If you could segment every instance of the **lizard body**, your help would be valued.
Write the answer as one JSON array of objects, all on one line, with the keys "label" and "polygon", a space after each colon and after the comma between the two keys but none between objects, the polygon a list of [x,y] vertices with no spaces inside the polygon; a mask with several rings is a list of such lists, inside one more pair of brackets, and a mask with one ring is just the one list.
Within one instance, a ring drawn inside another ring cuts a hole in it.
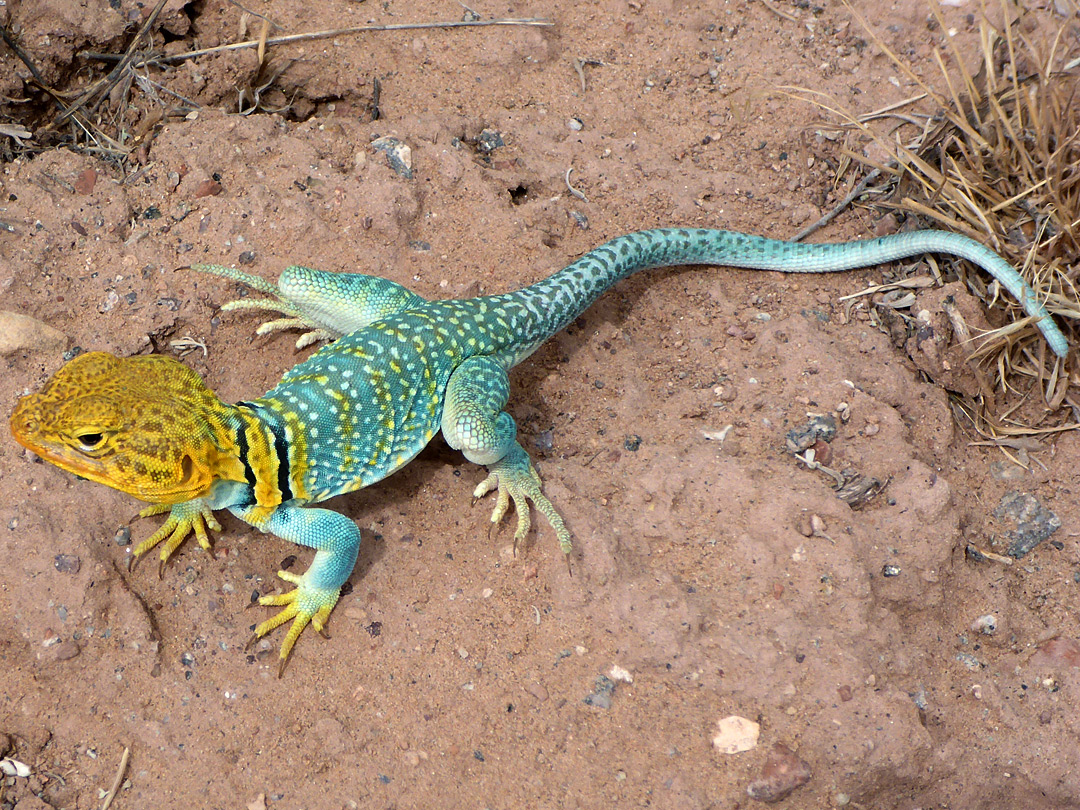
[{"label": "lizard body", "polygon": [[577,317],[604,291],[633,272],[653,267],[706,264],[809,273],[842,271],[931,252],[959,255],[980,264],[1020,301],[1056,354],[1065,356],[1068,344],[1032,290],[1006,261],[972,239],[939,231],[912,232],[858,242],[820,245],[782,242],[733,232],[695,229],[659,229],[616,237],[545,280],[514,292],[461,300],[429,301],[388,280],[360,274],[337,274],[287,267],[276,285],[240,271],[212,265],[194,268],[241,282],[271,297],[230,302],[225,309],[271,309],[287,317],[262,324],[260,333],[298,326],[311,328],[297,343],[332,340],[292,369],[263,398],[224,404],[195,373],[170,357],[156,356],[117,358],[99,351],[78,357],[59,370],[39,393],[21,398],[10,421],[17,441],[62,468],[130,494],[151,504],[140,515],[170,512],[161,528],[135,549],[135,559],[161,543],[161,567],[190,532],[208,550],[207,528],[219,530],[213,511],[225,509],[259,529],[316,550],[311,567],[302,575],[278,572],[297,589],[259,600],[283,610],[257,627],[252,641],[293,620],[280,652],[279,676],[297,638],[309,622],[320,633],[354,565],[361,539],[357,525],[340,514],[311,504],[373,484],[408,463],[441,430],[448,444],[490,471],[473,495],[498,492],[491,522],[500,522],[512,501],[518,516],[515,544],[530,527],[530,502],[550,522],[565,555],[571,551],[571,535],[558,512],[542,492],[540,478],[517,439],[515,422],[504,409],[509,397],[508,371]]}]

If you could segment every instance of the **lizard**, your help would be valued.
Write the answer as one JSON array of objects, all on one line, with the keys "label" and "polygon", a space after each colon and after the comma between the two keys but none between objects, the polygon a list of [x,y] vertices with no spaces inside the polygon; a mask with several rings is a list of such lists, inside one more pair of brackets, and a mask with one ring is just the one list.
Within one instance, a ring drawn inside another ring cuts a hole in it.
[{"label": "lizard", "polygon": [[160,545],[159,577],[181,541],[193,533],[202,548],[211,549],[208,530],[221,531],[213,512],[224,509],[261,531],[316,550],[305,573],[277,572],[294,590],[260,597],[258,602],[281,610],[255,627],[249,644],[292,620],[278,652],[279,678],[298,638],[309,624],[323,636],[330,613],[354,567],[361,541],[359,527],[342,514],[313,504],[374,484],[408,463],[440,430],[447,444],[489,471],[472,495],[497,494],[490,522],[497,526],[513,504],[517,517],[515,548],[530,530],[532,507],[547,519],[569,564],[572,536],[559,511],[543,493],[540,475],[517,439],[516,424],[505,408],[509,399],[508,372],[576,318],[616,282],[642,269],[685,265],[714,265],[796,273],[840,272],[929,253],[952,254],[979,264],[1019,301],[1056,355],[1066,357],[1068,342],[1030,286],[1003,258],[973,239],[948,232],[923,230],[846,243],[804,245],[722,230],[670,228],[641,231],[613,238],[549,277],[517,291],[457,300],[428,300],[387,279],[359,273],[330,273],[297,266],[286,267],[275,284],[242,271],[212,264],[190,268],[239,282],[266,296],[227,302],[223,308],[268,310],[285,316],[260,325],[260,335],[294,327],[306,328],[297,345],[329,341],[282,376],[277,386],[258,399],[225,404],[192,369],[163,354],[119,358],[101,351],[82,354],[59,369],[38,393],[21,397],[9,421],[14,439],[44,459],[76,475],[113,487],[149,504],[139,516],[169,513],[161,527],[133,550],[133,561]]}]

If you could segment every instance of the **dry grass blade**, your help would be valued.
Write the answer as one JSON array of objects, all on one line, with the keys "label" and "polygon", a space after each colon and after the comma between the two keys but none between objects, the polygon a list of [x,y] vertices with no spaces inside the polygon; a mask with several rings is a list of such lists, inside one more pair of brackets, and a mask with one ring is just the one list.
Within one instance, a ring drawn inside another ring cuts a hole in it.
[{"label": "dry grass blade", "polygon": [[[959,67],[950,74],[941,55],[935,53],[944,92],[937,91],[887,48],[852,10],[879,47],[936,107],[933,127],[924,127],[904,144],[869,127],[868,122],[886,116],[916,123],[916,116],[901,113],[898,106],[859,117],[813,91],[801,90],[801,96],[839,116],[849,130],[875,141],[893,160],[872,160],[851,149],[846,154],[882,173],[882,180],[893,185],[888,199],[874,203],[928,224],[968,235],[991,246],[1021,271],[1074,343],[1080,336],[1080,300],[1077,281],[1080,266],[1080,45],[1050,13],[1003,6],[999,14],[1009,22],[998,29],[984,18],[980,24],[980,59],[977,72],[967,70],[951,36],[945,38],[951,62]],[[969,361],[976,376],[990,381],[982,396],[953,401],[958,417],[986,437],[1058,431],[1080,427],[1080,410],[1069,396],[1080,380],[1076,361],[1056,362],[1037,338],[1034,327],[1013,302],[998,298],[997,285],[979,274],[960,269],[960,277],[987,306],[1007,315],[998,328],[976,335]],[[1017,32],[1022,30],[1051,31],[1042,44]],[[941,14],[934,3],[934,15],[945,31]]]},{"label": "dry grass blade", "polygon": [[96,97],[100,100],[105,97],[111,88],[116,85],[129,69],[133,61],[138,45],[152,28],[167,0],[158,0],[156,5],[132,40],[124,56],[112,70],[104,77],[95,83],[82,94],[58,116],[52,126],[59,126]]},{"label": "dry grass blade", "polygon": [[506,19],[474,20],[422,23],[411,23],[359,26],[288,35],[284,36],[238,42],[225,45],[202,49],[160,58],[161,63],[177,63],[208,54],[251,48],[264,48],[269,45],[276,45],[322,39],[370,32],[498,26],[549,26],[554,25],[550,21],[538,18],[508,18]]}]

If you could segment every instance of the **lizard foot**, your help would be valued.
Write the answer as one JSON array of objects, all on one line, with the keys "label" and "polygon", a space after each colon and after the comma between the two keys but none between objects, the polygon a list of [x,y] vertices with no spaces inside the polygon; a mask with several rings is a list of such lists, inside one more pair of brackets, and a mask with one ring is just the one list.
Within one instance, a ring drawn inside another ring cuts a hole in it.
[{"label": "lizard foot", "polygon": [[569,564],[569,557],[572,547],[571,535],[562,517],[551,502],[542,492],[542,482],[529,457],[516,443],[509,453],[497,462],[488,465],[489,476],[477,486],[474,492],[474,502],[493,491],[497,492],[496,503],[490,519],[493,524],[499,524],[506,514],[512,500],[518,519],[517,526],[514,536],[514,551],[525,537],[531,526],[530,501],[547,520],[555,532],[561,549]]},{"label": "lizard foot", "polygon": [[201,498],[177,504],[154,504],[139,512],[138,517],[148,517],[169,511],[169,516],[158,530],[134,549],[130,569],[132,570],[143,555],[165,540],[160,552],[159,579],[163,577],[164,570],[168,559],[190,533],[194,533],[199,544],[206,552],[212,549],[206,529],[221,531],[221,526],[215,518],[211,509]]},{"label": "lizard foot", "polygon": [[296,641],[309,623],[321,635],[328,638],[325,628],[329,615],[340,595],[340,587],[330,589],[313,587],[307,580],[307,575],[298,575],[283,571],[277,571],[280,578],[297,586],[294,590],[281,594],[259,597],[258,604],[266,606],[283,606],[282,610],[256,627],[244,648],[249,649],[261,638],[291,619],[292,624],[280,648],[278,678],[282,677],[286,663]]},{"label": "lizard foot", "polygon": [[298,328],[310,330],[298,337],[295,348],[300,349],[322,340],[331,341],[339,337],[340,333],[329,330],[306,315],[302,308],[282,295],[277,286],[258,276],[234,269],[217,265],[196,264],[189,266],[192,270],[233,280],[268,296],[264,298],[246,298],[229,301],[222,305],[222,311],[249,310],[260,310],[280,313],[288,317],[264,321],[256,330],[256,334],[263,336],[275,332]]}]

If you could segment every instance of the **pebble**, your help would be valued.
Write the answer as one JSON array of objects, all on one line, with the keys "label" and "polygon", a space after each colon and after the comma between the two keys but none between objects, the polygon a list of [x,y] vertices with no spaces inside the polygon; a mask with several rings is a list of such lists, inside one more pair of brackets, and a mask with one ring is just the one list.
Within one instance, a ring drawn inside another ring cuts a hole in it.
[{"label": "pebble", "polygon": [[711,740],[713,745],[720,754],[733,754],[753,750],[757,745],[760,732],[760,724],[735,714],[718,720],[718,730]]},{"label": "pebble", "polygon": [[413,175],[412,166],[412,154],[411,147],[399,139],[388,136],[384,136],[371,141],[371,146],[377,150],[384,152],[388,163],[395,172],[406,179],[412,179]]},{"label": "pebble", "polygon": [[540,432],[536,437],[534,441],[534,446],[539,453],[543,454],[547,454],[551,452],[554,444],[553,437],[553,431],[549,429]]},{"label": "pebble", "polygon": [[75,192],[81,195],[89,195],[94,189],[98,175],[95,169],[84,169],[77,177],[74,184]]},{"label": "pebble", "polygon": [[220,195],[222,191],[221,183],[213,179],[206,179],[199,183],[195,190],[193,197],[196,199]]},{"label": "pebble", "polygon": [[783,800],[799,787],[808,783],[812,776],[812,772],[808,764],[783,743],[776,743],[768,755],[759,777],[747,787],[747,793],[750,798],[767,803],[776,803]]},{"label": "pebble", "polygon": [[542,684],[535,682],[527,682],[524,687],[525,691],[539,701],[544,701],[548,699],[548,692]]},{"label": "pebble", "polygon": [[585,697],[583,701],[586,705],[590,705],[603,709],[608,709],[611,707],[612,699],[616,684],[611,679],[603,675],[599,675],[594,682],[594,691]]},{"label": "pebble", "polygon": [[1031,660],[1032,665],[1044,668],[1059,667],[1080,668],[1080,642],[1070,638],[1055,637],[1039,645]]},{"label": "pebble", "polygon": [[831,445],[819,439],[811,448],[814,452],[814,459],[819,463],[829,467],[832,460],[832,452]]},{"label": "pebble", "polygon": [[56,660],[63,661],[72,659],[79,655],[81,651],[76,642],[70,640],[66,640],[56,645],[54,653]]},{"label": "pebble", "polygon": [[837,419],[831,415],[818,415],[810,418],[802,429],[796,428],[787,433],[785,439],[789,452],[794,454],[802,452],[814,446],[818,441],[829,442],[835,437],[837,430]]},{"label": "pebble", "polygon": [[987,614],[977,618],[973,623],[971,629],[976,632],[979,632],[985,635],[991,635],[995,633],[997,629],[997,620],[995,616],[991,614]]},{"label": "pebble", "polygon": [[10,355],[24,351],[58,352],[64,350],[68,343],[68,336],[39,320],[14,312],[0,310],[0,355]]},{"label": "pebble", "polygon": [[1015,529],[1003,532],[1009,543],[1008,556],[1019,559],[1025,556],[1039,544],[1061,528],[1061,519],[1054,513],[1045,507],[1032,495],[1012,490],[1004,496],[993,513],[997,519],[1009,518],[1017,524]]},{"label": "pebble", "polygon": [[0,773],[11,777],[28,778],[31,774],[30,768],[24,763],[18,760],[9,758],[5,758],[0,761]]},{"label": "pebble", "polygon": [[81,560],[77,555],[59,554],[54,557],[54,566],[58,572],[73,574],[78,573],[81,567]]},{"label": "pebble", "polygon": [[484,129],[480,133],[476,141],[476,145],[479,150],[485,153],[489,154],[496,149],[504,146],[505,142],[501,132],[491,129]]},{"label": "pebble", "polygon": [[610,678],[614,681],[620,681],[629,684],[633,684],[633,675],[626,669],[618,665],[613,665],[609,673]]}]

